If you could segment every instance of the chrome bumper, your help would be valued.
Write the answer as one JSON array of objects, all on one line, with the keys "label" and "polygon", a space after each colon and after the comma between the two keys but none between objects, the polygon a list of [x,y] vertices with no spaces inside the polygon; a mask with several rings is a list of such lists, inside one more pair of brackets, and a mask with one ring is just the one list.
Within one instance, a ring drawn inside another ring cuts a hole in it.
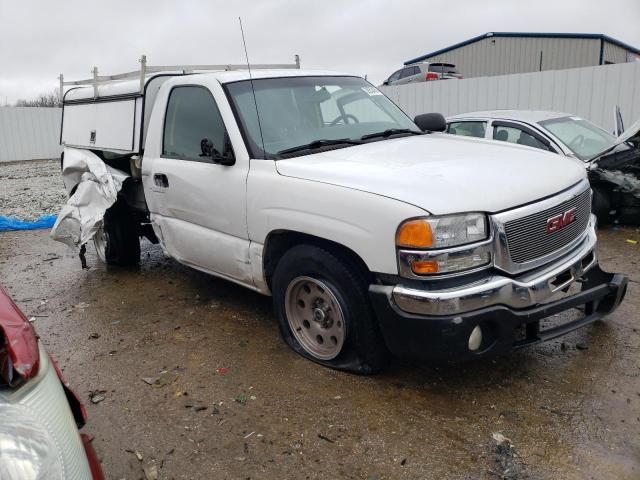
[{"label": "chrome bumper", "polygon": [[[417,289],[400,285],[387,287],[383,287],[390,299],[403,311],[419,315],[440,316],[462,313],[496,305],[502,305],[516,309],[525,308],[557,299],[562,295],[591,268],[597,264],[595,217],[592,215],[585,238],[570,253],[546,266],[538,268],[514,278],[494,273],[489,274],[481,280],[459,287],[447,289]],[[432,282],[428,287],[436,285]]]}]

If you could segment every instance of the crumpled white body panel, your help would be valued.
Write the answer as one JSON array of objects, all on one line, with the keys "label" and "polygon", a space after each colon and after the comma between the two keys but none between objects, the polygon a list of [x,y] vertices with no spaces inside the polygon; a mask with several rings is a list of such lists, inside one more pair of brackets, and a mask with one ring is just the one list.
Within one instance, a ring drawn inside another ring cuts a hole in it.
[{"label": "crumpled white body panel", "polygon": [[618,186],[621,191],[632,195],[637,198],[640,198],[640,179],[630,173],[625,173],[618,170],[607,170],[598,168],[594,170],[600,175],[600,177]]},{"label": "crumpled white body panel", "polygon": [[98,156],[87,150],[71,148],[64,148],[64,166],[62,174],[65,187],[69,193],[77,186],[75,191],[61,210],[50,234],[51,238],[66,244],[76,249],[91,239],[102,223],[106,210],[116,202],[118,193],[122,187],[123,182],[129,175],[105,164]]}]

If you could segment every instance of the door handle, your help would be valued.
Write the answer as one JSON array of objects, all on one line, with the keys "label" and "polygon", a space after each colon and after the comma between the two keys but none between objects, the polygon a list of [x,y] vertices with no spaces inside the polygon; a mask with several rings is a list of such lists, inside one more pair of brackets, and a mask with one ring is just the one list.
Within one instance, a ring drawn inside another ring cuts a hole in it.
[{"label": "door handle", "polygon": [[164,188],[168,188],[169,184],[168,179],[166,175],[161,173],[158,173],[154,174],[154,182],[156,186]]}]

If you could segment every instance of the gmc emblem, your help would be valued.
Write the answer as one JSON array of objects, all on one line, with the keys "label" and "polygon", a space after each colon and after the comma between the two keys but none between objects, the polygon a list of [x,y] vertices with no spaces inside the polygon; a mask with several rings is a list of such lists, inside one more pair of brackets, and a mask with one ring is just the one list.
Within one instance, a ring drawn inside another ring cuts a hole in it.
[{"label": "gmc emblem", "polygon": [[562,214],[559,214],[548,219],[546,223],[548,233],[553,233],[560,230],[570,224],[574,222],[576,219],[577,208],[575,207],[567,211]]}]

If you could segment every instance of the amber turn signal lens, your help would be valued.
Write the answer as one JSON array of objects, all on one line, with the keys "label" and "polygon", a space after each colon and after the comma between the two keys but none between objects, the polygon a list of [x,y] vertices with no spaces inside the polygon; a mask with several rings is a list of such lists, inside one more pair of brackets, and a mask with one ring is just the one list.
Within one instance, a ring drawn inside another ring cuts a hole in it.
[{"label": "amber turn signal lens", "polygon": [[411,220],[401,225],[396,236],[396,244],[400,247],[427,248],[433,246],[433,236],[431,226],[425,220]]},{"label": "amber turn signal lens", "polygon": [[437,261],[414,261],[411,265],[411,269],[414,274],[419,275],[438,273],[439,268]]}]

